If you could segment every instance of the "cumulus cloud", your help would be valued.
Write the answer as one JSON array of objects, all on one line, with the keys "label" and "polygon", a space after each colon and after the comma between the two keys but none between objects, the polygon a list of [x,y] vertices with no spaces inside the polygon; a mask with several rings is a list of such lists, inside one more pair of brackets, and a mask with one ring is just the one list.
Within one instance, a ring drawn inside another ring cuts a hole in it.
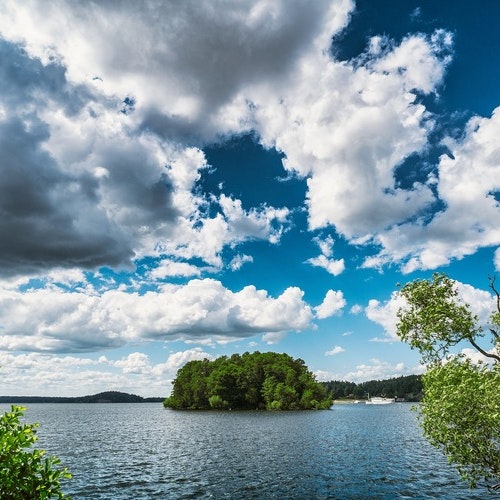
[{"label": "cumulus cloud", "polygon": [[199,347],[195,348],[191,349],[174,353],[169,356],[164,366],[165,371],[170,374],[174,374],[183,366],[190,361],[207,359],[212,360],[215,358],[212,355],[204,351]]},{"label": "cumulus cloud", "polygon": [[164,285],[157,291],[149,291],[143,294],[133,293],[119,288],[91,294],[84,291],[69,291],[56,286],[23,290],[8,288],[0,291],[0,321],[1,327],[0,348],[6,350],[63,352],[94,351],[102,348],[119,347],[136,340],[214,339],[219,342],[254,336],[260,333],[276,333],[302,330],[311,326],[314,315],[310,307],[303,300],[303,291],[291,286],[276,298],[270,297],[265,290],[258,290],[253,286],[248,286],[237,292],[228,291],[219,281],[211,279],[194,279],[183,285]]},{"label": "cumulus cloud", "polygon": [[401,296],[397,292],[393,292],[390,299],[384,303],[372,298],[365,309],[366,316],[372,321],[382,326],[385,332],[387,341],[398,341],[399,339],[396,333],[397,315],[398,310],[403,307],[405,303]]},{"label": "cumulus cloud", "polygon": [[278,97],[266,95],[268,105],[259,107],[256,116],[264,142],[274,145],[286,154],[285,167],[308,176],[308,196],[309,224],[312,229],[333,225],[341,233],[351,240],[372,236],[383,229],[400,222],[428,206],[435,198],[427,185],[416,183],[408,189],[402,189],[395,182],[395,168],[407,157],[425,146],[432,124],[424,106],[417,101],[416,94],[433,92],[441,82],[446,61],[443,51],[450,44],[449,37],[436,35],[429,38],[419,35],[409,36],[401,44],[386,51],[368,51],[362,64],[335,62],[326,53],[312,52],[296,76],[294,84]]},{"label": "cumulus cloud", "polygon": [[182,276],[186,277],[197,276],[201,275],[201,271],[199,267],[183,262],[178,262],[166,259],[160,262],[160,264],[150,271],[149,276],[155,280],[160,279],[164,279],[169,277]]},{"label": "cumulus cloud", "polygon": [[380,380],[419,373],[423,372],[423,366],[407,366],[401,362],[395,363],[385,362],[373,357],[365,363],[357,365],[353,371],[341,373],[324,370],[318,370],[314,372],[316,378],[320,381],[343,380],[358,383],[364,382],[370,380]]},{"label": "cumulus cloud", "polygon": [[144,129],[184,142],[201,137],[211,140],[231,125],[241,127],[242,116],[232,116],[226,108],[240,89],[249,83],[266,79],[275,81],[290,73],[300,55],[320,36],[324,43],[344,25],[353,4],[349,1],[332,2],[324,0],[312,3],[302,0],[290,2],[264,0],[233,3],[219,0],[214,3],[184,2],[180,5],[172,1],[159,3],[147,2],[140,5],[133,1],[114,3],[91,2],[86,4],[63,2],[56,7],[35,0],[22,5],[6,1],[2,15],[2,35],[11,40],[24,43],[29,53],[45,60],[50,56],[59,58],[66,65],[69,78],[74,81],[89,81],[97,75],[105,93],[134,97],[134,113]]},{"label": "cumulus cloud", "polygon": [[[465,355],[470,360],[475,363],[484,363],[489,364],[493,363],[492,358],[485,356],[479,352],[475,349],[467,348],[461,349],[461,354]],[[490,354],[494,354],[498,355],[499,351],[495,348],[484,351]]]},{"label": "cumulus cloud", "polygon": [[199,346],[195,348],[173,353],[168,356],[167,360],[163,363],[152,364],[148,355],[138,352],[134,352],[123,358],[111,363],[114,367],[120,368],[124,373],[128,373],[142,375],[153,375],[159,378],[173,378],[179,369],[187,363],[194,360],[213,359],[212,355],[203,351]]},{"label": "cumulus cloud", "polygon": [[[51,354],[32,353],[20,354],[0,353],[0,360],[3,384],[2,392],[6,395],[46,395],[71,396],[97,393],[96,386],[104,390],[123,390],[130,387],[130,381],[118,373],[104,369],[99,362],[88,358],[80,358],[72,356],[59,357]],[[165,389],[157,394],[160,395],[164,393]],[[75,395],[75,387],[79,389]],[[30,392],[25,392],[28,387]]]},{"label": "cumulus cloud", "polygon": [[[234,94],[248,75],[231,68],[232,79],[221,79],[221,63],[226,68],[230,52],[241,65],[241,50],[264,67],[260,76],[279,70],[267,44],[275,44],[284,69],[296,58],[296,51],[314,35],[321,20],[302,2],[298,2],[293,21],[282,6],[272,8],[277,20],[269,27],[265,5],[253,8],[254,24],[247,18],[248,5],[212,9],[187,2],[171,16],[173,5],[92,3],[84,7],[74,2],[61,3],[56,10],[34,1],[24,5],[6,1],[1,13],[0,50],[6,63],[1,73],[1,149],[6,159],[0,169],[2,211],[0,269],[4,275],[42,272],[53,267],[130,267],[136,258],[162,253],[185,259],[195,257],[220,267],[222,247],[255,238],[279,241],[288,211],[267,206],[243,210],[239,201],[225,197],[209,200],[193,193],[202,169],[207,168],[203,152],[184,136],[189,123],[191,136],[217,136],[224,131],[209,123],[208,117]],[[214,67],[202,70],[197,58],[208,49]],[[226,28],[213,38],[215,20]],[[208,216],[207,204],[215,204],[215,217]],[[196,21],[196,31],[179,28]],[[319,2],[316,13],[325,11],[328,4]],[[267,37],[252,36],[254,30],[267,32]],[[310,21],[303,25],[300,9]],[[128,25],[127,36],[117,36]],[[267,59],[260,56],[266,46]],[[218,64],[212,57],[221,55]]]},{"label": "cumulus cloud", "polygon": [[269,345],[272,345],[277,344],[283,340],[286,335],[286,333],[281,331],[282,332],[271,332],[267,333],[262,336],[262,341]]},{"label": "cumulus cloud", "polygon": [[340,274],[344,271],[345,267],[344,259],[339,259],[337,260],[332,258],[334,241],[331,236],[327,236],[324,240],[316,237],[314,240],[321,250],[321,254],[318,256],[307,260],[308,263],[314,266],[323,268],[333,275],[336,276]]},{"label": "cumulus cloud", "polygon": [[237,271],[238,270],[246,263],[252,263],[253,261],[253,257],[249,255],[243,254],[237,254],[231,261],[229,265],[229,266],[233,271]]},{"label": "cumulus cloud", "polygon": [[[170,381],[175,377],[177,370],[190,360],[213,359],[212,355],[199,348],[170,353],[164,362],[153,363],[147,355],[141,352],[133,352],[115,361],[102,356],[97,360],[86,357],[68,356],[59,356],[55,354],[33,352],[24,354],[0,353],[0,361],[2,377],[2,395],[22,395],[31,396],[35,395],[52,396],[82,396],[108,390],[120,390],[140,395],[144,397],[163,397],[169,394],[171,386]],[[31,392],[26,392],[27,386]]]},{"label": "cumulus cloud", "polygon": [[349,311],[350,314],[356,315],[362,312],[363,311],[363,307],[361,305],[357,304],[356,304],[352,306]]},{"label": "cumulus cloud", "polygon": [[328,290],[322,303],[318,306],[314,308],[315,314],[318,319],[324,319],[332,316],[336,314],[340,314],[342,310],[346,304],[342,291]]},{"label": "cumulus cloud", "polygon": [[330,350],[325,352],[325,355],[328,356],[332,356],[345,352],[345,349],[340,346],[336,346]]},{"label": "cumulus cloud", "polygon": [[[364,53],[352,61],[336,61],[329,51],[332,37],[346,26],[354,6],[351,1],[259,1],[201,3],[147,2],[60,2],[56,6],[33,0],[22,3],[6,1],[0,14],[1,49],[10,63],[2,71],[1,147],[9,161],[3,163],[1,205],[4,214],[0,234],[17,236],[3,239],[0,262],[4,274],[54,267],[130,266],[140,256],[162,253],[184,259],[199,258],[213,266],[222,266],[221,249],[255,237],[279,242],[287,223],[287,210],[261,206],[244,211],[239,200],[223,196],[209,201],[193,193],[201,170],[207,167],[201,148],[206,144],[234,134],[256,131],[263,145],[282,151],[284,168],[307,179],[307,209],[310,229],[332,226],[352,243],[376,243],[382,250],[365,261],[366,268],[404,260],[406,271],[432,268],[475,251],[478,247],[498,244],[497,171],[495,144],[499,119],[496,112],[490,119],[473,118],[463,139],[446,141],[454,156],[441,158],[437,174],[404,187],[397,180],[396,169],[411,155],[425,150],[434,121],[419,96],[438,92],[452,51],[452,37],[447,31],[409,35],[397,44],[382,36],[373,36]],[[337,276],[344,270],[344,261],[332,259],[328,238],[320,246],[322,254],[307,261]],[[440,200],[446,207],[427,224],[423,215]],[[208,218],[207,202],[215,204],[217,215]]]},{"label": "cumulus cloud", "polygon": [[500,108],[496,108],[490,118],[475,117],[470,120],[462,138],[456,139],[449,138],[445,141],[452,154],[440,157],[438,169],[439,180],[437,184],[438,196],[445,207],[433,216],[430,222],[425,223],[423,218],[395,227],[377,236],[377,240],[383,249],[378,255],[367,261],[366,265],[370,267],[378,266],[387,262],[404,262],[403,271],[410,272],[419,269],[433,269],[446,264],[452,259],[459,259],[473,254],[481,247],[497,246],[500,242],[500,211],[497,197],[500,190],[500,159],[496,138],[500,131]]},{"label": "cumulus cloud", "polygon": [[379,380],[413,374],[422,370],[415,367],[407,367],[403,362],[395,363],[385,362],[375,358],[372,359],[368,361],[369,363],[357,365],[355,370],[344,374],[342,379],[352,381],[357,383],[372,380]]}]

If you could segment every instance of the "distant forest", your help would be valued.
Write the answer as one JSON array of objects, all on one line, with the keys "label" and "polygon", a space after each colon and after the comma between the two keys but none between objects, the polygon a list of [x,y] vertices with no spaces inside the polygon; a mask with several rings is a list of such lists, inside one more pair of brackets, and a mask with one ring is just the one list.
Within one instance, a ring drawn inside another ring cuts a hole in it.
[{"label": "distant forest", "polygon": [[366,399],[368,396],[395,397],[401,400],[410,401],[419,401],[423,394],[421,375],[410,375],[382,380],[373,380],[357,384],[353,382],[343,381],[338,381],[322,382],[329,394],[333,395],[333,399]]},{"label": "distant forest", "polygon": [[0,403],[11,403],[16,404],[23,403],[134,403],[157,402],[162,402],[164,398],[144,398],[140,396],[116,391],[109,391],[96,394],[79,397],[55,397],[33,396],[0,396]]}]

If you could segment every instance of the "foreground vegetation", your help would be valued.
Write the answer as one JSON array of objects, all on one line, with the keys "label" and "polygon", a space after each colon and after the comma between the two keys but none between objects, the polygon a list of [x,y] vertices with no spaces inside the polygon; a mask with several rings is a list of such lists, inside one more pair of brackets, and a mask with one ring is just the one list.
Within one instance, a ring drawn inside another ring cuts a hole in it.
[{"label": "foreground vegetation", "polygon": [[[423,378],[424,396],[420,406],[422,428],[429,442],[443,451],[451,463],[455,464],[461,476],[472,488],[481,482],[492,489],[500,490],[500,294],[495,285],[495,279],[490,277],[490,287],[495,295],[496,309],[492,312],[486,333],[479,323],[478,317],[472,313],[469,305],[460,299],[456,283],[444,274],[434,274],[432,280],[416,280],[403,286],[400,293],[406,304],[398,313],[397,332],[401,339],[420,352],[427,369]],[[489,362],[476,363],[463,354],[452,354],[451,350],[457,346],[471,348]],[[489,343],[484,343],[484,336],[489,336]]]},{"label": "foreground vegetation", "polygon": [[61,468],[59,459],[55,457],[46,457],[43,450],[30,449],[37,439],[36,432],[37,424],[26,424],[21,422],[25,408],[20,406],[12,405],[11,410],[4,413],[0,417],[0,499],[5,500],[28,500],[56,498],[60,499],[69,497],[65,496],[61,489],[61,480],[72,478],[66,468]]},{"label": "foreground vegetation", "polygon": [[195,409],[199,410],[218,409],[239,409],[292,410],[329,409],[333,399],[327,395],[326,388],[315,380],[314,376],[307,368],[302,359],[294,359],[286,354],[254,352],[256,353],[235,354],[230,357],[223,356],[213,361],[206,360],[189,362],[180,369],[174,382],[172,395],[164,401],[164,406],[176,409]]}]

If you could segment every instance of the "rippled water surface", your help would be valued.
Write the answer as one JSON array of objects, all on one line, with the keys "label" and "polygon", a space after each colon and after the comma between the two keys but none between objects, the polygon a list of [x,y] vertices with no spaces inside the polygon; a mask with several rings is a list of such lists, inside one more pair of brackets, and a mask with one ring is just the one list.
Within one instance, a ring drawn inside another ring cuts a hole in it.
[{"label": "rippled water surface", "polygon": [[39,422],[39,446],[58,456],[73,474],[73,479],[65,485],[65,491],[77,499],[205,498],[258,499],[272,498],[289,499],[435,498],[464,499],[491,497],[486,490],[468,490],[442,456],[423,440],[410,404],[397,404],[381,406],[337,405],[330,411],[304,412],[178,412],[165,409],[159,404],[30,404],[25,419]]}]

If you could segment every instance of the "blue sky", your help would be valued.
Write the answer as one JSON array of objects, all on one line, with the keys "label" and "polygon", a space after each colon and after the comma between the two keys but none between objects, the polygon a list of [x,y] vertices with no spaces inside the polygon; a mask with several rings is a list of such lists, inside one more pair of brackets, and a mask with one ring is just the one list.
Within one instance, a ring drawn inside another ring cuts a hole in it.
[{"label": "blue sky", "polygon": [[152,2],[3,2],[0,11],[0,331],[1,394],[72,395],[119,389],[147,396],[168,394],[177,369],[190,360],[255,350],[284,352],[303,359],[320,380],[343,379],[362,381],[421,372],[418,356],[395,337],[396,285],[443,270],[456,280],[462,296],[485,323],[494,306],[486,277],[500,270],[500,116],[499,3],[479,0],[472,11],[468,2],[288,0]]}]

